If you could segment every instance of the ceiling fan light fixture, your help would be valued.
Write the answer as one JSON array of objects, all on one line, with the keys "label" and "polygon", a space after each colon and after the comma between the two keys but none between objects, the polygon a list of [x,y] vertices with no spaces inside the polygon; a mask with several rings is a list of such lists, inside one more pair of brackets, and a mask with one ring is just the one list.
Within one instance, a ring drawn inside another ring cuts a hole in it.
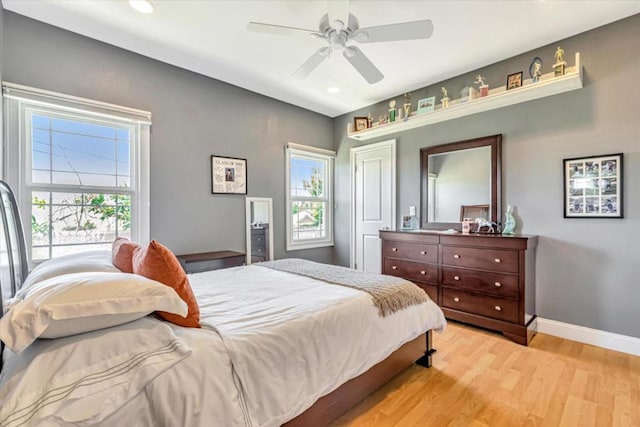
[{"label": "ceiling fan light fixture", "polygon": [[141,13],[147,14],[151,14],[154,10],[154,6],[153,5],[150,1],[146,0],[129,0],[129,5],[135,10]]},{"label": "ceiling fan light fixture", "polygon": [[354,48],[350,47],[346,47],[344,54],[345,56],[350,58],[355,56],[357,52],[356,51]]}]

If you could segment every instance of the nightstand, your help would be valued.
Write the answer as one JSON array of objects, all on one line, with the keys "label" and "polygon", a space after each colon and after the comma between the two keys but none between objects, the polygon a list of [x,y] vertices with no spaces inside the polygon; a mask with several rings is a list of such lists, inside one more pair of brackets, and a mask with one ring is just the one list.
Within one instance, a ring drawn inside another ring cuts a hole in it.
[{"label": "nightstand", "polygon": [[245,254],[243,253],[226,250],[224,251],[219,251],[181,255],[177,255],[177,257],[184,270],[187,274],[240,266],[245,263]]}]

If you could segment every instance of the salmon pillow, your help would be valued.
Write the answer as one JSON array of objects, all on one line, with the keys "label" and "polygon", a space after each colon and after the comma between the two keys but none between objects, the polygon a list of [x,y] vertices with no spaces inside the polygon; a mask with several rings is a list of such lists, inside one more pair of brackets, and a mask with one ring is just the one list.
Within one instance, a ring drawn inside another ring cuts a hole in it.
[{"label": "salmon pillow", "polygon": [[156,312],[160,317],[170,322],[181,326],[199,328],[200,326],[199,322],[200,314],[196,298],[193,293],[187,276],[174,254],[165,246],[152,239],[147,248],[139,247],[134,250],[133,259],[133,272],[148,278],[162,283],[173,288],[180,297],[187,303],[188,309],[188,313],[186,317],[182,317],[178,315],[160,311]]},{"label": "salmon pillow", "polygon": [[140,245],[125,238],[119,237],[112,243],[112,264],[124,273],[133,273],[133,260],[132,260],[135,249],[140,247]]}]

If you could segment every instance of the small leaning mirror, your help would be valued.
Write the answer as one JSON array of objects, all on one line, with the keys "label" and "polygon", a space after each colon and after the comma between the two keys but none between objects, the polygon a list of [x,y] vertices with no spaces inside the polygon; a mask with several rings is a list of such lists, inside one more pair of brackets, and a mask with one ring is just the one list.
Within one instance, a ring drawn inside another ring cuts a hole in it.
[{"label": "small leaning mirror", "polygon": [[246,197],[246,265],[273,259],[273,231],[272,227],[273,219],[272,199],[261,197]]}]

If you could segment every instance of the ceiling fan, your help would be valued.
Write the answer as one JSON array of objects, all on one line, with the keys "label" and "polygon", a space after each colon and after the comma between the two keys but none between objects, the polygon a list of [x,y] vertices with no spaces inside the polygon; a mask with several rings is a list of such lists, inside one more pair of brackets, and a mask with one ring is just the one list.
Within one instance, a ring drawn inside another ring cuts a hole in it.
[{"label": "ceiling fan", "polygon": [[247,26],[248,30],[256,32],[280,35],[309,37],[325,40],[329,45],[318,50],[309,58],[290,76],[295,79],[304,79],[334,51],[342,51],[343,55],[370,85],[378,82],[385,77],[357,46],[350,44],[350,42],[369,43],[421,39],[430,38],[433,32],[433,26],[431,20],[425,20],[378,26],[364,28],[360,28],[357,18],[349,12],[350,0],[327,0],[328,12],[320,19],[318,31],[256,22],[250,22]]}]

